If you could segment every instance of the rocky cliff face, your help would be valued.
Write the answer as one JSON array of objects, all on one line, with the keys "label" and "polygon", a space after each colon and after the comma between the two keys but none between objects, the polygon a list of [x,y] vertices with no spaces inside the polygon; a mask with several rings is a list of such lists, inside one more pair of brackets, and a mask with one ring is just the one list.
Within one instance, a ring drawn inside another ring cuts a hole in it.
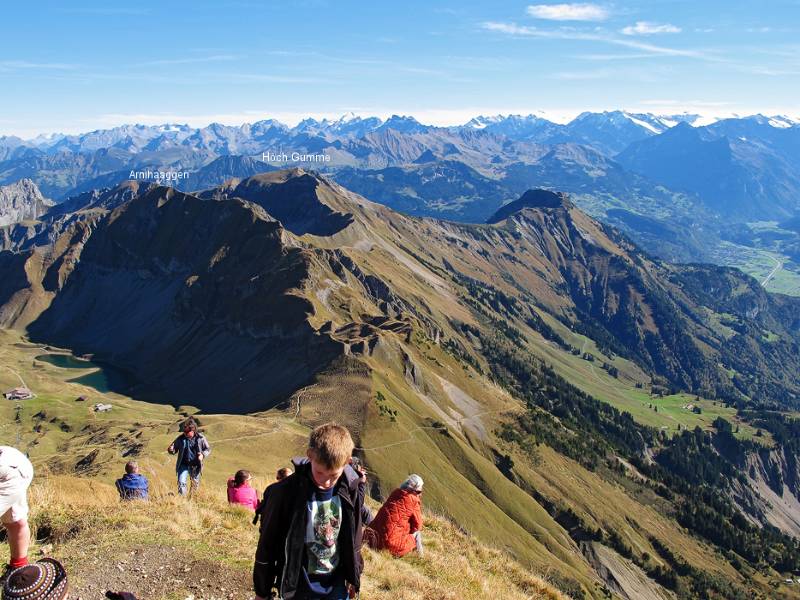
[{"label": "rocky cliff face", "polygon": [[29,179],[21,179],[15,183],[0,187],[0,227],[28,220],[36,220],[53,204],[44,197],[34,182]]},{"label": "rocky cliff face", "polygon": [[800,467],[795,457],[779,447],[769,449],[765,448],[755,452],[748,453],[741,467],[747,479],[747,486],[740,481],[731,481],[731,496],[745,514],[758,524],[769,524],[795,537],[800,537]]}]

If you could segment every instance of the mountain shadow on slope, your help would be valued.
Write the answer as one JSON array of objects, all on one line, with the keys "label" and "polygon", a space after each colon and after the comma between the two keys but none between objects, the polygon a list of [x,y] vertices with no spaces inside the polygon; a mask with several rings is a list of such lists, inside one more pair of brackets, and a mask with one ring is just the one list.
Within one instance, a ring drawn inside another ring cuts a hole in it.
[{"label": "mountain shadow on slope", "polygon": [[91,354],[108,363],[133,371],[142,383],[132,391],[140,399],[228,412],[249,412],[266,409],[306,383],[341,352],[341,347],[326,337],[317,335],[306,319],[314,307],[290,290],[300,287],[307,274],[310,258],[302,248],[284,246],[281,226],[260,209],[240,201],[210,202],[163,187],[156,187],[113,210],[86,239],[77,264],[46,310],[27,328],[31,340],[68,347],[79,354]]},{"label": "mountain shadow on slope", "polygon": [[346,228],[353,220],[353,215],[334,210],[327,204],[320,188],[323,184],[319,178],[298,169],[257,175],[244,180],[228,193],[228,197],[248,200],[262,207],[288,230],[297,235],[310,234],[320,236],[330,236]]}]

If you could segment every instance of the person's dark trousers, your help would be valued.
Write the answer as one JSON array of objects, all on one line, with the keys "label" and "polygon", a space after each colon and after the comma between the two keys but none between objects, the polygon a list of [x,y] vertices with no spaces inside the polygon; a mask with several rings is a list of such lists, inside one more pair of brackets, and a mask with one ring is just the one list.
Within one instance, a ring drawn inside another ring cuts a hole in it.
[{"label": "person's dark trousers", "polygon": [[334,586],[333,590],[328,595],[319,595],[309,590],[303,577],[301,577],[295,600],[348,600],[349,596],[345,582],[342,580]]}]

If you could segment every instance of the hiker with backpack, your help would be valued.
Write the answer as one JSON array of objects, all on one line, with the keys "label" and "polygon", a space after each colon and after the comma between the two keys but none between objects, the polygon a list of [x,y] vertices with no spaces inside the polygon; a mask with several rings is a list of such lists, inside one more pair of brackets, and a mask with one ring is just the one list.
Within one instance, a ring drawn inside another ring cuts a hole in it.
[{"label": "hiker with backpack", "polygon": [[259,504],[257,491],[249,485],[252,477],[249,471],[243,470],[238,470],[234,476],[228,479],[227,497],[229,503],[244,506],[254,511],[258,508]]},{"label": "hiker with backpack", "polygon": [[9,446],[0,446],[0,521],[5,529],[10,548],[10,561],[0,579],[4,582],[7,576],[12,570],[28,565],[28,550],[30,542],[30,530],[27,519],[28,511],[27,492],[32,480],[34,471],[31,462],[21,451]]},{"label": "hiker with backpack", "polygon": [[204,435],[197,430],[197,425],[193,418],[189,418],[182,425],[183,433],[171,443],[167,450],[171,454],[177,454],[176,467],[178,482],[178,490],[180,495],[186,495],[188,490],[188,483],[190,478],[193,491],[199,486],[203,463],[211,451],[210,446]]},{"label": "hiker with backpack", "polygon": [[273,589],[277,588],[279,597],[294,600],[345,600],[358,594],[363,563],[360,551],[362,540],[361,508],[364,501],[366,475],[363,470],[357,472],[350,464],[354,443],[347,429],[332,422],[315,428],[311,434],[306,459],[295,459],[296,472],[271,486],[263,511],[261,532],[256,553],[253,575],[256,600],[271,598]]},{"label": "hiker with backpack", "polygon": [[423,479],[418,475],[412,474],[401,485],[399,489],[394,490],[379,511],[365,533],[365,538],[369,546],[378,550],[387,550],[394,556],[398,558],[403,556],[416,549],[421,557],[423,553],[422,537],[420,531],[423,525],[423,520],[421,510],[421,496],[423,489]]},{"label": "hiker with backpack", "polygon": [[140,474],[138,464],[134,461],[129,461],[125,466],[125,475],[121,478],[116,480],[115,484],[120,496],[121,500],[149,500],[149,483],[146,477]]}]

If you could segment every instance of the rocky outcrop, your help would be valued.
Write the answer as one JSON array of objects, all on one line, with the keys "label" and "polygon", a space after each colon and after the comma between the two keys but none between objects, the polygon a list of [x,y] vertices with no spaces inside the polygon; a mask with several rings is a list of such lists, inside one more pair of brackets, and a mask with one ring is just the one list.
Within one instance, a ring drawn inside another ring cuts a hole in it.
[{"label": "rocky outcrop", "polygon": [[743,512],[755,523],[760,525],[769,524],[795,537],[800,537],[800,466],[795,458],[779,446],[771,449],[765,448],[755,452],[749,452],[740,466],[747,479],[748,486],[737,480],[731,482],[731,497]]},{"label": "rocky outcrop", "polygon": [[48,211],[47,217],[52,220],[60,215],[65,215],[81,211],[98,210],[112,210],[156,187],[154,183],[129,180],[110,188],[91,190],[74,196],[57,205]]},{"label": "rocky outcrop", "polygon": [[639,600],[643,599],[660,600],[667,600],[674,599],[675,595],[659,585],[647,576],[643,570],[631,561],[621,556],[609,547],[596,542],[582,542],[581,548],[588,562],[595,570],[606,586],[615,596],[628,600]]},{"label": "rocky outcrop", "polygon": [[266,173],[243,180],[227,196],[231,198],[239,198],[254,202],[263,208],[272,216],[281,222],[286,229],[299,236],[307,233],[320,236],[330,236],[347,227],[354,220],[352,215],[338,211],[327,204],[320,188],[326,188],[328,183],[296,168],[295,170]]},{"label": "rocky outcrop", "polygon": [[29,179],[21,179],[15,183],[0,187],[0,227],[30,220],[35,220],[45,213],[54,203],[44,197],[34,182]]},{"label": "rocky outcrop", "polygon": [[513,214],[526,208],[547,209],[554,209],[561,208],[570,209],[573,205],[566,194],[561,192],[556,192],[540,189],[532,189],[527,191],[518,199],[505,205],[496,211],[494,215],[487,220],[487,223],[493,224],[504,220]]}]

